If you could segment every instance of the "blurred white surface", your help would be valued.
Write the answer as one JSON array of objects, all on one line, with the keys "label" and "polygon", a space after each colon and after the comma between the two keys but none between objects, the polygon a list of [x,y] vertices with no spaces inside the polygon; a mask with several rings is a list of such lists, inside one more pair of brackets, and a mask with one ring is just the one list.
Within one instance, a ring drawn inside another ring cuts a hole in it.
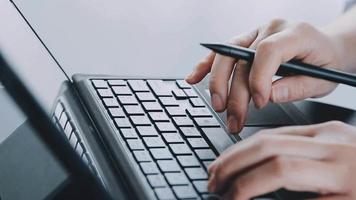
[{"label": "blurred white surface", "polygon": [[164,76],[168,75],[184,77],[190,71],[194,65],[207,51],[199,46],[199,42],[214,41],[225,41],[235,35],[252,30],[274,18],[284,18],[299,21],[306,21],[316,25],[322,25],[334,18],[342,11],[343,3],[339,0],[300,0],[296,1],[274,0],[261,1],[257,0],[226,0],[222,1],[208,0],[174,0],[170,1],[164,0],[132,0],[128,1],[112,0],[103,1],[97,0],[83,0],[73,1],[69,0],[53,1],[39,0],[35,1],[25,0],[13,0],[27,18],[67,72],[71,74],[80,72],[93,73],[108,73],[120,75],[135,75]]},{"label": "blurred white surface", "polygon": [[[104,2],[99,0],[79,0],[75,1],[67,0],[54,1],[38,0],[14,0],[60,63],[69,74],[80,73],[92,73],[126,75],[184,77],[193,67],[196,62],[208,52],[197,44],[201,42],[224,41],[233,36],[253,29],[273,18],[283,18],[298,21],[305,21],[321,27],[342,13],[344,2],[339,0],[268,0],[264,1],[256,0],[226,0],[222,1],[208,0],[174,0],[170,1],[162,0],[132,0],[128,1],[116,0],[108,0]],[[17,60],[16,64],[22,75],[28,79],[45,102],[50,105],[57,92],[59,84],[64,78],[48,55],[44,50],[8,0],[0,0],[0,46],[10,51],[11,56]],[[330,103],[356,109],[356,90],[346,87],[339,87],[336,92],[321,100]]]}]

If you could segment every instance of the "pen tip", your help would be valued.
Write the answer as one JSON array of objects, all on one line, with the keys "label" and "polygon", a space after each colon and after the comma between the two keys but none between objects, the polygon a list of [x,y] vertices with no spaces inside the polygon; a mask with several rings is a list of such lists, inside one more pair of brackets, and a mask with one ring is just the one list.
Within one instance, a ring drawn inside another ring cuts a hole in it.
[{"label": "pen tip", "polygon": [[209,48],[209,45],[206,43],[200,43],[200,45],[204,47]]},{"label": "pen tip", "polygon": [[216,49],[219,45],[220,44],[206,43],[200,43],[200,45],[212,50]]}]

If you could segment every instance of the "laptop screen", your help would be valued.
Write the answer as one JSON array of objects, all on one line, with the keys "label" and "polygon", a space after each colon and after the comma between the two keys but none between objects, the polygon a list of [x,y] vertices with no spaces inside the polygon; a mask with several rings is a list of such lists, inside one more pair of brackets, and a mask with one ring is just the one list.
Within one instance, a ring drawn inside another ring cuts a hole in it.
[{"label": "laptop screen", "polygon": [[4,16],[0,18],[0,48],[6,50],[5,53],[12,65],[31,90],[42,103],[43,107],[48,111],[50,111],[54,100],[59,90],[61,84],[66,78],[43,46],[38,40],[29,27],[9,1],[1,1],[0,4],[1,12]]},{"label": "laptop screen", "polygon": [[[5,132],[1,131],[0,152],[0,158],[8,160],[0,165],[0,199],[17,199],[21,198],[38,199],[49,198],[58,191],[68,180],[77,184],[83,190],[88,185],[81,182],[88,183],[90,191],[100,190],[94,194],[102,194],[102,189],[87,167],[80,160],[61,132],[59,132],[51,122],[48,114],[63,82],[67,79],[51,56],[41,44],[26,23],[15,9],[5,9],[4,17],[0,19],[1,30],[0,35],[0,50],[7,63],[1,58],[1,79],[4,80],[3,84],[16,100],[18,104],[2,102],[1,106],[8,105],[7,112],[1,114],[9,116],[6,120],[14,122]],[[4,90],[4,86],[0,86],[2,100],[12,101]],[[0,8],[11,7],[11,3],[7,1],[1,1]],[[6,72],[6,68],[15,72]],[[28,118],[27,123],[20,125]],[[6,135],[10,135],[5,141]],[[52,180],[57,179],[49,182],[44,180]],[[90,192],[85,195],[90,195]]]}]

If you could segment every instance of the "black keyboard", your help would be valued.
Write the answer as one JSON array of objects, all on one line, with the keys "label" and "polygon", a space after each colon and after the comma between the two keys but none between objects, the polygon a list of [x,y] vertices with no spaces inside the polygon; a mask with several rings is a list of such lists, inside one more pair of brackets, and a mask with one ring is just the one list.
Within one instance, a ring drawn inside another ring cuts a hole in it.
[{"label": "black keyboard", "polygon": [[207,169],[209,165],[227,146],[217,146],[209,138],[221,136],[222,139],[229,140],[226,144],[232,144],[222,127],[193,88],[182,80],[132,80],[120,79],[106,80],[92,79],[92,84],[109,115],[119,131],[121,137],[131,151],[136,161],[156,195],[157,199],[186,199],[211,198],[213,194],[208,194],[207,188],[208,176]]},{"label": "black keyboard", "polygon": [[55,109],[53,113],[52,119],[56,126],[60,129],[61,129],[64,134],[73,148],[80,157],[93,173],[95,175],[102,181],[102,180],[97,170],[96,164],[94,162],[93,155],[88,151],[87,150],[88,148],[81,135],[75,123],[72,119],[71,113],[66,109],[63,103],[59,100],[56,104]]}]

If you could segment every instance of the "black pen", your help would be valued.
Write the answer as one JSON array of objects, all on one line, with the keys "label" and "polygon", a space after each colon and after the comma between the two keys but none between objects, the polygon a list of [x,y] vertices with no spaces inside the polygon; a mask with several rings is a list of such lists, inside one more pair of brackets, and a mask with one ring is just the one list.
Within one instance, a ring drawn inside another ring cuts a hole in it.
[{"label": "black pen", "polygon": [[[332,69],[324,68],[309,64],[303,63],[299,61],[295,60],[291,60],[291,61],[281,64],[276,74],[282,76],[290,75],[293,74],[304,75],[322,79],[338,83],[340,83],[356,87],[356,75]],[[201,45],[217,53],[222,55],[245,60],[252,63],[255,55],[255,51],[254,50],[238,46],[227,45],[225,44],[202,43]]]}]

